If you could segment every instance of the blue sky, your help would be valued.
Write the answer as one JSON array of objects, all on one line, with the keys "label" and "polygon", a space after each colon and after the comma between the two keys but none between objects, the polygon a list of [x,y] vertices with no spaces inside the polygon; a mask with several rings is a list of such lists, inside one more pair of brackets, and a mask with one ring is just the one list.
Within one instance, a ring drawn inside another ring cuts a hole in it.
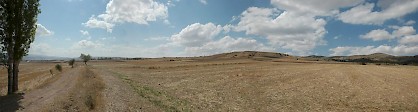
[{"label": "blue sky", "polygon": [[418,36],[416,32],[418,16],[418,0],[347,0],[343,1],[327,0],[244,0],[41,0],[41,13],[38,17],[38,27],[35,41],[31,46],[29,54],[68,57],[76,57],[83,53],[91,54],[93,56],[143,57],[192,56],[209,55],[219,53],[250,50],[288,53],[294,55],[323,55],[327,56],[369,54],[379,52],[395,55],[418,55]]}]

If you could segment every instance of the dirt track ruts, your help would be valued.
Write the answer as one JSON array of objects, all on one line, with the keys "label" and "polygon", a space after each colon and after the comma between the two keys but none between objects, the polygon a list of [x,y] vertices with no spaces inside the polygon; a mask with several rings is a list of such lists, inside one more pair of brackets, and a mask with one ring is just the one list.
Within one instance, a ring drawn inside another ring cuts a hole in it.
[{"label": "dirt track ruts", "polygon": [[77,80],[76,80],[79,75],[78,72],[81,68],[77,67],[61,74],[60,78],[53,82],[48,84],[43,87],[39,89],[36,89],[27,93],[25,93],[24,97],[21,101],[21,104],[22,108],[18,110],[21,111],[29,111],[27,110],[34,111],[41,110],[43,106],[44,106],[53,102],[55,98],[59,97],[69,92],[74,85],[76,84]]}]

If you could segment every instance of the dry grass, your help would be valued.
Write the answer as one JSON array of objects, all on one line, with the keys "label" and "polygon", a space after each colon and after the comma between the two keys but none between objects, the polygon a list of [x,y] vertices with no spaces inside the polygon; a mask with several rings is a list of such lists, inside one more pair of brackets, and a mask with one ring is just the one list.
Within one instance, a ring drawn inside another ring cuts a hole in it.
[{"label": "dry grass", "polygon": [[[50,82],[55,76],[50,73],[50,70],[56,75],[60,73],[61,72],[56,71],[54,67],[56,63],[30,63],[22,62],[20,66],[19,79],[19,92],[23,92],[38,88],[45,84],[45,83]],[[2,66],[0,69],[0,96],[6,94],[7,92],[7,69]],[[63,66],[63,70],[65,70],[70,68],[67,66]]]},{"label": "dry grass", "polygon": [[418,77],[418,70],[412,66],[387,66],[365,65],[317,62],[300,62],[296,63],[284,60],[259,61],[250,59],[226,60],[218,61],[214,60],[202,61],[164,61],[156,59],[151,60],[129,61],[121,63],[109,62],[101,62],[91,63],[96,66],[112,72],[117,75],[135,89],[136,93],[158,107],[168,111],[273,111],[384,111],[411,111],[418,110]]},{"label": "dry grass", "polygon": [[[266,59],[261,57],[252,59],[243,58],[207,60],[202,59],[198,60],[177,58],[174,62],[166,59],[150,59],[135,61],[116,62],[112,61],[102,61],[90,62],[90,67],[81,66],[73,69],[68,66],[63,66],[64,70],[61,75],[56,71],[51,75],[49,70],[53,69],[55,63],[25,63],[21,65],[20,82],[22,91],[35,96],[42,94],[49,96],[55,96],[52,101],[47,98],[27,98],[15,97],[16,100],[22,101],[23,106],[32,106],[22,111],[38,111],[30,109],[42,109],[39,111],[414,111],[418,110],[418,69],[414,66],[399,66],[377,65],[372,64],[362,65],[355,63],[332,63],[321,61],[315,61],[297,60],[292,57],[277,59]],[[0,75],[0,87],[4,92],[7,82],[7,75]],[[31,105],[31,100],[49,102],[38,108],[36,101]],[[46,93],[53,90],[60,90],[53,93]],[[8,97],[0,97],[0,99],[11,99]],[[58,86],[50,86],[63,83],[65,84]],[[117,105],[122,107],[111,107]],[[71,78],[71,81],[64,80]],[[1,73],[6,72],[1,69]]]},{"label": "dry grass", "polygon": [[68,95],[64,94],[60,96],[67,96],[65,97],[61,97],[58,99],[56,99],[54,105],[47,107],[44,108],[44,111],[102,111],[103,104],[101,91],[104,89],[104,84],[101,78],[97,76],[97,74],[93,72],[87,67],[86,67],[79,71],[80,76],[78,77],[76,85]]}]

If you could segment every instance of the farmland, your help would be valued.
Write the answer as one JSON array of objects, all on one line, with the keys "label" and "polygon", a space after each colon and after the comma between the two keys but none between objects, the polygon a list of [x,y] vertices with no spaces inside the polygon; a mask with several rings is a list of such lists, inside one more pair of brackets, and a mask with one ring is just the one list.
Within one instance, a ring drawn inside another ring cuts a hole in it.
[{"label": "farmland", "polygon": [[[351,63],[295,60],[291,57],[283,58],[245,58],[223,59],[211,59],[201,58],[197,59],[185,58],[162,58],[138,60],[102,61],[90,61],[87,66],[80,64],[73,69],[65,65],[63,72],[56,75],[50,76],[49,70],[53,67],[53,63],[26,63],[22,65],[22,75],[21,79],[22,86],[20,91],[24,93],[23,98],[17,99],[20,111],[108,111],[231,111],[368,111],[409,111],[418,110],[418,73],[418,68],[414,66],[388,65],[376,65],[372,64],[362,65]],[[6,90],[6,82],[1,82],[2,91]],[[0,78],[6,80],[7,75],[2,75]],[[2,96],[3,101],[11,98]],[[2,108],[8,104],[0,103]]]}]

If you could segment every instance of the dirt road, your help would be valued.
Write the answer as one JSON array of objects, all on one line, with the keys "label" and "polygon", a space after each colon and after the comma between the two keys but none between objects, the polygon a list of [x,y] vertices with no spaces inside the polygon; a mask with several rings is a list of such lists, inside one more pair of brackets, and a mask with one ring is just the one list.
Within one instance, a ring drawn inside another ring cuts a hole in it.
[{"label": "dirt road", "polygon": [[40,89],[36,89],[25,94],[24,95],[22,101],[21,99],[21,104],[22,108],[18,111],[33,111],[42,110],[45,105],[49,105],[53,103],[55,99],[70,92],[77,82],[77,78],[78,78],[80,74],[79,73],[80,69],[83,69],[80,67],[72,69],[68,71],[59,75],[61,76],[55,81],[46,85]]}]

